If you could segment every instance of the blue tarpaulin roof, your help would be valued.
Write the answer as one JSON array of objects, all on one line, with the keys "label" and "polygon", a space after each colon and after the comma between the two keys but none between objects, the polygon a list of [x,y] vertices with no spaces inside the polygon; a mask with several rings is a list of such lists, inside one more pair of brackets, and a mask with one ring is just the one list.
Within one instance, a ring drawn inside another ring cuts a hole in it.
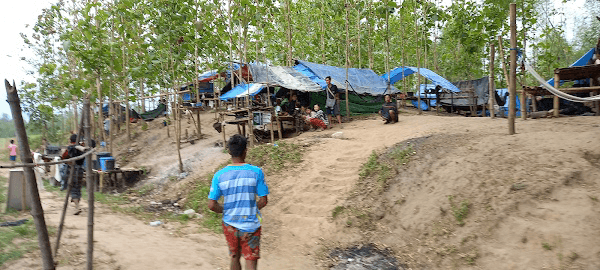
[{"label": "blue tarpaulin roof", "polygon": [[[357,94],[381,95],[389,93],[396,93],[400,91],[391,85],[389,90],[387,90],[387,81],[384,80],[372,70],[368,69],[348,68],[348,81],[350,85],[349,89],[350,91],[354,90]],[[305,67],[296,67],[294,68],[310,78],[324,89],[324,78],[331,75],[333,85],[334,84],[341,90],[346,88],[346,69],[338,67],[319,64],[298,60],[299,64]]]},{"label": "blue tarpaulin roof", "polygon": [[[399,67],[394,69],[390,71],[390,83],[393,84],[401,80],[405,77],[411,75],[415,73],[419,70],[421,76],[425,77],[433,82],[433,84],[438,85],[450,91],[455,92],[460,92],[460,89],[450,82],[444,78],[432,71],[428,69],[424,68],[419,69],[415,67],[411,67],[407,66],[408,67]],[[381,76],[386,82],[388,78],[387,73]]]},{"label": "blue tarpaulin roof", "polygon": [[242,97],[249,96],[247,95],[253,96],[260,92],[261,90],[265,88],[265,85],[261,84],[240,84],[236,86],[233,89],[222,95],[220,97],[221,100],[227,100],[232,99],[236,97]]},{"label": "blue tarpaulin roof", "polygon": [[[595,49],[593,48],[591,49],[579,59],[572,64],[571,63],[570,67],[581,66],[587,65],[587,64],[592,58],[595,51]],[[554,86],[554,78],[548,80],[547,83],[553,86]],[[564,80],[561,80],[560,84],[562,85],[564,82]]]}]

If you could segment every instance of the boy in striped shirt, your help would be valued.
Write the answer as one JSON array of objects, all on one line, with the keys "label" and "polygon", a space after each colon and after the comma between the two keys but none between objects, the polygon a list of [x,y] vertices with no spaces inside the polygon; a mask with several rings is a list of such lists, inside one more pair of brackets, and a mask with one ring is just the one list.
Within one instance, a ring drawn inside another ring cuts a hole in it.
[{"label": "boy in striped shirt", "polygon": [[[233,135],[228,142],[229,152],[232,158],[232,164],[220,170],[214,175],[208,197],[208,208],[217,213],[223,213],[223,229],[229,248],[231,259],[231,269],[241,269],[240,258],[242,254],[246,262],[246,269],[256,269],[259,252],[261,228],[261,219],[259,210],[266,206],[269,193],[262,170],[258,167],[245,163],[247,139],[240,135]],[[222,195],[225,199],[222,206],[218,201]]]}]

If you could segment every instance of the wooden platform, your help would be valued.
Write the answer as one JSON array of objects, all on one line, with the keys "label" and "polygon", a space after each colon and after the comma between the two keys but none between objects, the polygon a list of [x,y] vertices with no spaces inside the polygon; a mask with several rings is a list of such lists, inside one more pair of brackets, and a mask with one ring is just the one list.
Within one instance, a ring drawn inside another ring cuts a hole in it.
[{"label": "wooden platform", "polygon": [[[109,188],[120,189],[125,188],[127,184],[126,180],[130,174],[141,175],[144,173],[143,170],[132,168],[125,168],[121,169],[117,168],[117,169],[105,171],[99,170],[93,170],[94,176],[96,180],[97,186],[97,191],[103,192],[105,188]],[[119,172],[122,175],[120,180],[118,176]]]}]

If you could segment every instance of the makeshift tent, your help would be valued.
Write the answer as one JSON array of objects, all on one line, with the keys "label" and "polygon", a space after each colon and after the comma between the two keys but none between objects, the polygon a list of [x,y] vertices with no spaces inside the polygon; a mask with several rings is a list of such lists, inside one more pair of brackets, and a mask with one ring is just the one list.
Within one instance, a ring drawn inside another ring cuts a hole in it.
[{"label": "makeshift tent", "polygon": [[[130,118],[139,119],[140,119],[140,115],[133,109],[130,109]],[[109,113],[109,109],[108,104],[107,104],[103,106],[102,111],[104,116],[107,117]],[[127,110],[125,106],[121,105],[121,110],[123,113]]]},{"label": "makeshift tent", "polygon": [[[504,117],[508,117],[510,99],[509,96],[509,92],[507,88],[503,88],[501,89],[496,89],[496,92],[499,97],[503,98],[505,102],[503,106],[499,106],[499,111],[495,113],[497,114],[504,115]],[[517,117],[521,115],[520,110],[520,99],[517,94],[516,101],[516,115]]]},{"label": "makeshift tent", "polygon": [[[571,67],[580,66],[584,66],[588,64],[592,58],[595,52],[595,49],[593,48],[591,49],[579,59],[569,66]],[[554,78],[551,78],[551,79],[547,81],[547,83],[553,86],[554,84]],[[561,80],[560,84],[562,85],[565,81],[563,80]],[[582,83],[580,82],[580,84],[584,84]],[[590,83],[586,84],[589,85],[589,84]]]},{"label": "makeshift tent", "polygon": [[484,105],[488,103],[489,91],[488,87],[489,83],[489,77],[485,77],[475,80],[471,80],[454,82],[453,84],[458,88],[460,93],[450,92],[452,93],[442,92],[440,95],[440,105],[452,106],[457,107],[467,107],[473,105],[480,106]]},{"label": "makeshift tent", "polygon": [[260,92],[261,90],[265,88],[265,85],[261,84],[253,83],[251,84],[242,84],[238,85],[231,90],[224,94],[220,96],[221,101],[222,100],[229,100],[238,97],[242,97],[253,96]]},{"label": "makeshift tent", "polygon": [[293,90],[296,90],[306,92],[321,92],[323,89],[309,78],[292,67],[276,66],[265,66],[265,64],[257,63],[255,64],[250,64],[250,69],[252,74],[253,82],[256,83],[268,84],[270,86],[277,86]]},{"label": "makeshift tent", "polygon": [[[399,90],[390,85],[388,90],[387,82],[373,71],[369,69],[348,68],[348,73],[349,91],[353,91],[358,94],[366,94],[375,96],[399,92]],[[332,79],[332,83],[336,85],[339,90],[345,90],[346,86],[346,69],[338,67],[324,65],[298,60],[297,62],[297,66],[304,66],[295,68],[318,84],[325,90],[324,79],[329,75]],[[315,75],[307,75],[309,71]]]},{"label": "makeshift tent", "polygon": [[156,118],[166,111],[167,107],[165,104],[161,103],[160,102],[156,109],[149,111],[146,112],[141,114],[141,118],[147,121],[150,121]]},{"label": "makeshift tent", "polygon": [[[405,66],[407,67],[399,67],[394,69],[390,71],[390,84],[394,84],[399,81],[410,75],[417,73],[419,71],[420,75],[432,81],[434,85],[440,85],[444,89],[454,92],[460,92],[460,89],[450,82],[444,78],[432,71],[428,69],[424,68],[420,68]],[[387,73],[381,76],[384,80],[388,81],[388,75]]]}]

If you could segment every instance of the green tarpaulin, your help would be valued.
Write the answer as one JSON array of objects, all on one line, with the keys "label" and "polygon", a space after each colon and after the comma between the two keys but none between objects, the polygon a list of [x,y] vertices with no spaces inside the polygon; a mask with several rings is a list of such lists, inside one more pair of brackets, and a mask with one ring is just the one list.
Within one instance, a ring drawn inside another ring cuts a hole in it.
[{"label": "green tarpaulin", "polygon": [[141,118],[145,120],[153,120],[164,112],[166,111],[166,105],[161,103],[160,103],[156,109],[140,114]]}]

